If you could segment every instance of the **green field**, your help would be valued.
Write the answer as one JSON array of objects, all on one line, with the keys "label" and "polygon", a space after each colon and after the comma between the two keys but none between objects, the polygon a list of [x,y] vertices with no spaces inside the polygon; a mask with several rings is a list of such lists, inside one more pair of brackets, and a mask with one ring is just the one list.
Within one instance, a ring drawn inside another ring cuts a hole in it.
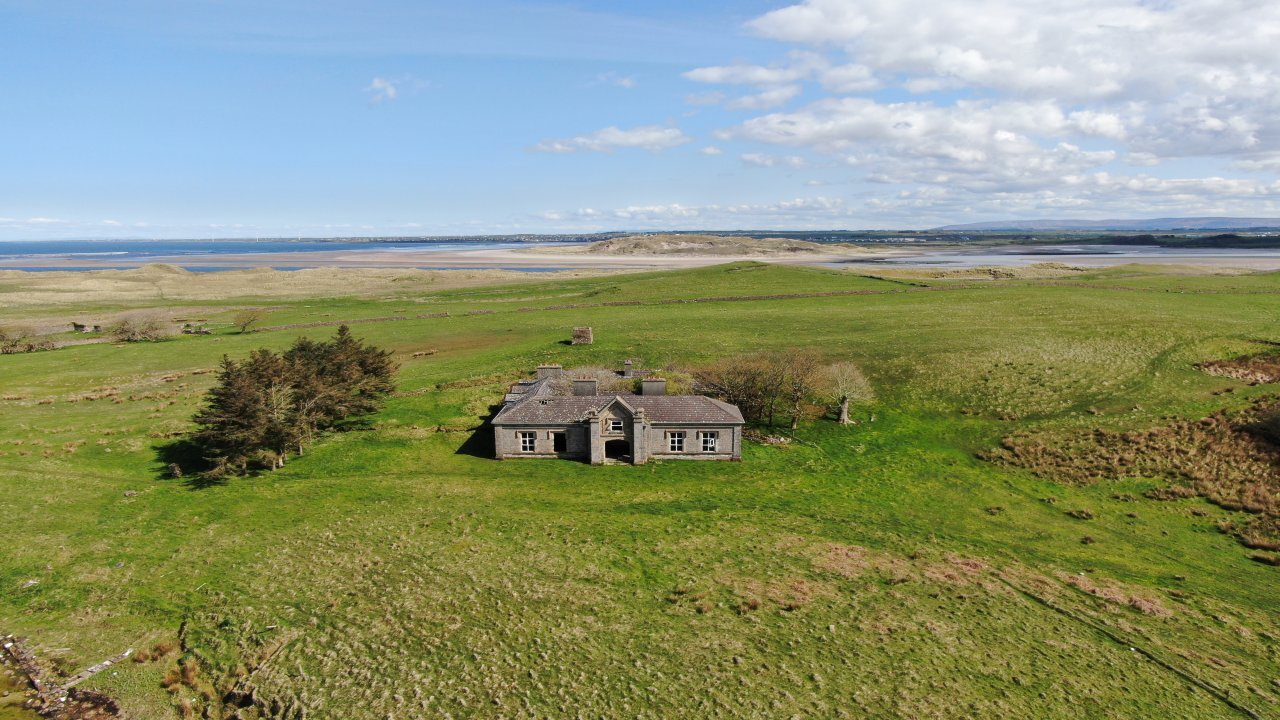
[{"label": "green field", "polygon": [[[129,648],[182,645],[155,661],[123,664],[85,684],[118,698],[131,718],[177,717],[184,702],[196,716],[229,717],[228,690],[240,692],[240,718],[1107,717],[1280,717],[1280,569],[1249,560],[1249,551],[1215,525],[1229,513],[1198,499],[1160,502],[1141,498],[1158,481],[1138,478],[1074,487],[976,459],[1015,430],[1135,429],[1238,407],[1275,390],[1198,372],[1194,363],[1256,350],[1258,340],[1280,340],[1280,274],[1213,276],[1130,267],[1044,280],[902,281],[800,267],[735,264],[704,269],[338,298],[192,300],[193,312],[217,324],[244,306],[270,304],[269,326],[353,321],[354,334],[397,353],[400,388],[368,430],[328,438],[278,472],[209,486],[164,477],[164,447],[185,431],[220,357],[332,334],[332,326],[187,336],[153,344],[95,344],[0,358],[0,633],[24,635],[49,667],[68,674]],[[877,401],[856,409],[852,428],[820,418],[803,424],[790,445],[746,445],[742,463],[658,463],[638,467],[488,460],[481,425],[508,384],[541,363],[686,367],[742,352],[802,347],[861,364],[875,385]],[[6,308],[0,294],[0,321],[67,313],[67,308]],[[161,681],[185,660],[195,678],[166,690]],[[592,346],[563,344],[579,324],[595,327]],[[88,313],[147,306],[133,301],[75,309]]]}]

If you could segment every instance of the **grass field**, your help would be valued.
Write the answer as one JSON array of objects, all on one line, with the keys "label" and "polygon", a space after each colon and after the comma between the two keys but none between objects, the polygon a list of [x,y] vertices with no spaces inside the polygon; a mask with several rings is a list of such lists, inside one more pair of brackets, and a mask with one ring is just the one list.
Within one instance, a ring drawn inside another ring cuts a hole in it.
[{"label": "grass field", "polygon": [[[442,289],[374,284],[361,296],[124,299],[102,304],[2,307],[0,317],[190,305],[215,324],[245,306],[271,305],[270,326],[356,321],[355,334],[397,352],[400,388],[370,430],[331,437],[277,473],[205,487],[164,477],[161,448],[185,431],[220,357],[333,332],[328,326],[182,337],[154,344],[79,346],[0,359],[0,631],[24,635],[50,667],[67,674],[125,650],[173,642],[179,649],[99,675],[86,684],[119,699],[131,717],[229,716],[235,703],[242,718],[583,717],[1280,717],[1280,569],[1263,565],[1215,524],[1232,514],[1200,500],[1146,501],[1151,478],[1072,486],[976,459],[1012,432],[1142,428],[1234,407],[1275,390],[1197,371],[1195,363],[1257,350],[1256,340],[1280,340],[1280,274],[1208,275],[1132,267],[1036,279],[882,279],[808,268],[738,264],[694,270]],[[853,428],[815,419],[787,446],[746,445],[742,463],[659,463],[638,467],[488,460],[480,425],[509,382],[542,364],[688,366],[743,351],[796,347],[859,362],[875,384],[877,403],[856,409]],[[563,344],[577,324],[595,327],[594,346]]]}]

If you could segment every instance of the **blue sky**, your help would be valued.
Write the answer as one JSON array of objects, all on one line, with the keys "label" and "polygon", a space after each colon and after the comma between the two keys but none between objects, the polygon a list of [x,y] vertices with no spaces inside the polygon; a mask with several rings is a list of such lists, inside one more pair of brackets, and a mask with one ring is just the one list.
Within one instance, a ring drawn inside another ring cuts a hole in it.
[{"label": "blue sky", "polygon": [[467,2],[172,0],[0,0],[0,239],[496,233],[631,229],[917,227],[1011,216],[1280,215],[1280,90],[1275,49],[1280,20],[1274,3],[1014,0],[805,0],[801,2]]}]

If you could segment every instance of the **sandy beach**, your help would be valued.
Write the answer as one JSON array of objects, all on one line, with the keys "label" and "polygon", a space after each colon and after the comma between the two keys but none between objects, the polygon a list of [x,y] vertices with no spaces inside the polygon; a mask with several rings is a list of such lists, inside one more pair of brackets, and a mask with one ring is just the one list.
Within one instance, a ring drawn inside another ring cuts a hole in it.
[{"label": "sandy beach", "polygon": [[689,268],[744,261],[854,269],[864,272],[887,269],[1022,266],[1040,263],[1060,263],[1088,267],[1104,267],[1131,263],[1192,266],[1247,271],[1280,270],[1280,250],[1178,250],[1163,248],[1125,248],[1086,246],[1048,251],[1042,248],[920,247],[833,248],[828,252],[748,254],[717,253],[625,254],[587,252],[585,246],[460,249],[390,249],[376,248],[350,250],[192,255],[153,255],[122,258],[53,255],[0,259],[0,269],[86,270],[135,268],[148,263],[198,269],[236,269],[269,268],[289,269],[340,268],[450,270],[579,271],[608,272]]},{"label": "sandy beach", "polygon": [[896,253],[881,251],[836,250],[831,252],[778,255],[702,255],[684,254],[662,255],[613,255],[547,248],[453,250],[441,251],[425,247],[421,250],[387,250],[222,254],[201,256],[179,255],[160,255],[122,259],[51,256],[39,256],[0,261],[0,270],[13,268],[82,269],[118,269],[153,263],[185,267],[254,268],[260,267],[299,268],[345,267],[350,268],[410,268],[440,270],[463,269],[562,270],[631,270],[689,268],[740,261],[757,261],[784,264],[814,265],[889,257]]}]

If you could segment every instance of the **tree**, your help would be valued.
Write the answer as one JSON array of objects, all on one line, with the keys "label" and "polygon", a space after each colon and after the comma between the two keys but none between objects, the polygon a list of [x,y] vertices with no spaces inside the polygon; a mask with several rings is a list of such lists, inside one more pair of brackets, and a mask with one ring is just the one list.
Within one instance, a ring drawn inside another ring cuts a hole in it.
[{"label": "tree", "polygon": [[152,342],[160,340],[172,334],[172,329],[167,322],[157,315],[144,313],[138,313],[124,316],[107,327],[107,334],[119,342]]},{"label": "tree", "polygon": [[266,310],[259,308],[250,308],[238,312],[233,316],[232,323],[241,334],[248,333],[251,327],[264,321],[268,314]]},{"label": "tree", "polygon": [[790,428],[795,429],[803,417],[805,401],[813,391],[818,360],[810,350],[783,352],[762,352],[723,359],[695,370],[694,375],[697,389],[702,392],[738,406],[745,419],[773,426],[780,411],[788,413],[791,419]]},{"label": "tree", "polygon": [[761,356],[757,354],[725,358],[703,366],[694,370],[695,386],[698,391],[715,397],[737,406],[748,422],[763,422],[771,417],[772,409],[775,404],[770,397],[769,369]]},{"label": "tree", "polygon": [[814,391],[820,365],[818,358],[811,350],[802,350],[776,357],[777,371],[782,378],[782,390],[781,395],[787,404],[791,419],[790,429],[796,430],[804,414],[805,402]]},{"label": "tree", "polygon": [[193,418],[199,427],[192,438],[211,467],[211,476],[242,474],[253,466],[274,470],[284,466],[291,451],[301,455],[321,432],[342,429],[355,419],[375,412],[394,387],[393,378],[396,369],[389,352],[363,344],[343,325],[331,342],[317,342],[302,337],[282,355],[261,348],[239,363],[224,357],[217,383],[206,396],[206,406]]},{"label": "tree", "polygon": [[193,419],[200,426],[191,439],[201,450],[202,457],[212,466],[207,474],[213,476],[233,475],[243,473],[258,450],[265,434],[267,412],[254,377],[249,370],[227,357],[223,357],[216,385],[207,392],[205,399],[206,406]]},{"label": "tree", "polygon": [[819,371],[818,386],[823,396],[837,405],[838,422],[843,425],[851,424],[849,416],[849,406],[851,402],[868,402],[874,399],[873,389],[862,370],[856,363],[845,361],[826,366]]}]

